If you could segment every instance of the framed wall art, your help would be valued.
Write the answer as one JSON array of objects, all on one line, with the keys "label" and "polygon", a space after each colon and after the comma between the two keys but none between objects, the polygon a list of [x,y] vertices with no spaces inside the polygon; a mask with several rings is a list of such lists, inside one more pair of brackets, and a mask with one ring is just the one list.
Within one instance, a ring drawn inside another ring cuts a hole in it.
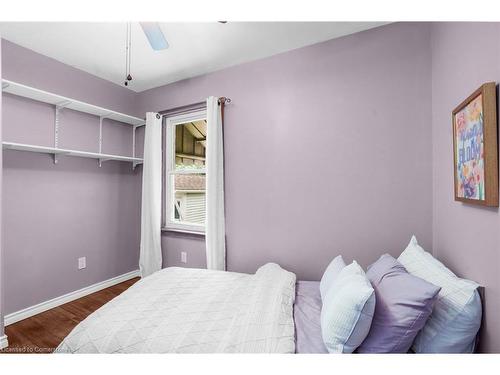
[{"label": "framed wall art", "polygon": [[473,93],[452,111],[454,161],[454,180],[455,200],[473,204],[498,207],[499,203],[498,178],[498,147],[497,143],[498,135],[497,130],[496,85],[493,81],[484,84]]}]

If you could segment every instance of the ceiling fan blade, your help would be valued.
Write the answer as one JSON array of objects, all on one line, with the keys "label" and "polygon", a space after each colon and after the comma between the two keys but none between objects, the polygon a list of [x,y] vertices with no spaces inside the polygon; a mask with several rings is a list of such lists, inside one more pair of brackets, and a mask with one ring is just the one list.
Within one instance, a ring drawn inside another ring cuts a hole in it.
[{"label": "ceiling fan blade", "polygon": [[157,51],[167,49],[169,45],[158,23],[156,22],[139,22],[153,50]]}]

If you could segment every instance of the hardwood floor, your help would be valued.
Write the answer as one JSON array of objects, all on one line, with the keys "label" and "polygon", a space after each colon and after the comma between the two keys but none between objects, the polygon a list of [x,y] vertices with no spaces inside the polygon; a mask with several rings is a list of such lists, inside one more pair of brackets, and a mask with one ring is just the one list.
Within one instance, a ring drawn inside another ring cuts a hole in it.
[{"label": "hardwood floor", "polygon": [[51,353],[71,331],[76,325],[97,309],[127,289],[140,279],[135,278],[89,295],[5,327],[5,332],[8,337],[9,347],[0,351],[0,353]]}]

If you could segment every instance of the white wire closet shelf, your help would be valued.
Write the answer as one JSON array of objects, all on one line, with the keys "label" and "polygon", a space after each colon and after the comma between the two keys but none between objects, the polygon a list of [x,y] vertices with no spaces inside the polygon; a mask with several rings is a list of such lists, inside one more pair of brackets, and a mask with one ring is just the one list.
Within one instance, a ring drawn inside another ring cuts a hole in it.
[{"label": "white wire closet shelf", "polygon": [[86,113],[132,125],[143,125],[145,120],[140,118],[121,113],[97,106],[49,92],[11,81],[3,79],[2,84],[3,92],[11,94],[62,107],[77,111]]},{"label": "white wire closet shelf", "polygon": [[[5,150],[16,150],[41,153],[52,154],[54,158],[54,163],[57,163],[57,155],[64,155],[97,159],[100,167],[102,162],[112,160],[119,161],[132,162],[133,169],[144,160],[135,156],[136,144],[136,128],[144,125],[145,120],[140,118],[121,113],[52,93],[4,79],[2,83],[3,92],[22,97],[50,104],[55,106],[54,137],[54,147],[27,144],[3,141],[1,147]],[[60,123],[59,112],[64,109],[69,109],[94,115],[99,118],[99,127],[98,142],[99,152],[92,152],[67,149],[58,147],[58,136]],[[133,126],[132,151],[132,156],[125,156],[102,153],[102,135],[103,119],[109,119]]]},{"label": "white wire closet shelf", "polygon": [[143,158],[130,157],[110,154],[89,152],[85,151],[79,151],[70,149],[66,149],[26,144],[10,142],[2,142],[3,149],[15,150],[42,153],[83,157],[89,158],[98,159],[102,162],[103,161],[113,160],[122,161],[133,162],[138,164],[143,162]]}]

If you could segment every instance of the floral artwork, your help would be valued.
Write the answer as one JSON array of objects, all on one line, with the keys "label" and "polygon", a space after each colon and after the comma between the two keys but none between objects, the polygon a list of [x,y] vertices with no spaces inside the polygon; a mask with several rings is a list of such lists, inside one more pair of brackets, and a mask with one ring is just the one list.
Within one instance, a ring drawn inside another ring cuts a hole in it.
[{"label": "floral artwork", "polygon": [[482,85],[452,111],[454,167],[454,182],[455,200],[465,203],[493,207],[498,207],[500,202],[499,180],[498,175],[499,170],[498,149],[497,104],[496,82],[487,82]]},{"label": "floral artwork", "polygon": [[483,113],[482,94],[480,94],[469,102],[465,107],[455,114],[454,121],[455,130],[454,134],[455,138],[455,159],[456,193],[459,198],[478,200],[484,200],[485,194],[484,142],[484,128],[483,124],[484,118]]}]

